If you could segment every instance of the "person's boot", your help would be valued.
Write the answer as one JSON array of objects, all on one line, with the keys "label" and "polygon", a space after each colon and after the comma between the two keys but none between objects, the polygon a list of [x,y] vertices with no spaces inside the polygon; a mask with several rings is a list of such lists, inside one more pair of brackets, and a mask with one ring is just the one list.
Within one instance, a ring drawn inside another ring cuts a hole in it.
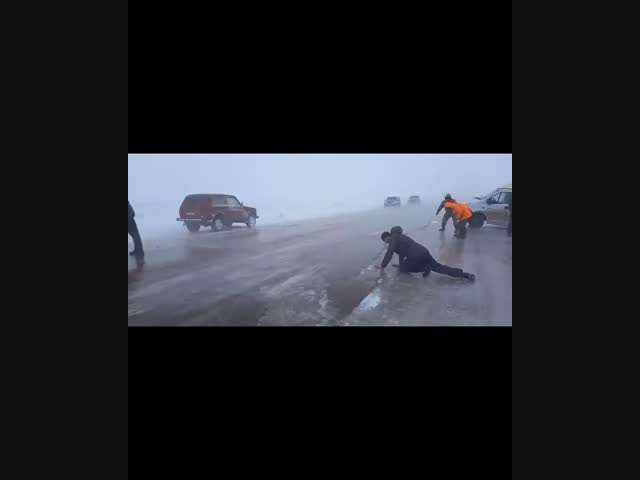
[{"label": "person's boot", "polygon": [[431,272],[431,270],[425,270],[422,274],[423,278],[426,278]]},{"label": "person's boot", "polygon": [[132,251],[128,254],[131,256],[136,256],[139,254],[135,251],[136,250]]},{"label": "person's boot", "polygon": [[437,231],[442,232],[444,232],[445,231],[445,227],[444,226],[440,226],[442,227]]},{"label": "person's boot", "polygon": [[136,263],[138,267],[140,267],[144,265],[145,263],[144,255],[136,255]]},{"label": "person's boot", "polygon": [[475,282],[475,275],[470,273],[464,272],[463,274],[465,279],[466,279],[473,282],[474,280]]}]

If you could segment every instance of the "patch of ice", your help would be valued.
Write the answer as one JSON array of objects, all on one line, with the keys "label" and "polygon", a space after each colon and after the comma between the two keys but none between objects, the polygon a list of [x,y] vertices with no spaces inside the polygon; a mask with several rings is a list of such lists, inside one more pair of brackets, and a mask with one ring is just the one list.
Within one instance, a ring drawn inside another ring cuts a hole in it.
[{"label": "patch of ice", "polygon": [[328,304],[328,300],[326,297],[326,295],[322,295],[324,296],[319,300],[320,305],[322,310],[326,309],[326,308]]},{"label": "patch of ice", "polygon": [[301,293],[296,290],[303,282],[317,274],[320,268],[317,264],[311,267],[298,274],[294,275],[272,287],[263,287],[261,290],[264,295],[271,297],[275,297],[293,293]]},{"label": "patch of ice", "polygon": [[380,292],[377,288],[373,291],[362,300],[358,306],[354,309],[354,313],[359,313],[366,312],[372,310],[378,306],[381,301]]}]

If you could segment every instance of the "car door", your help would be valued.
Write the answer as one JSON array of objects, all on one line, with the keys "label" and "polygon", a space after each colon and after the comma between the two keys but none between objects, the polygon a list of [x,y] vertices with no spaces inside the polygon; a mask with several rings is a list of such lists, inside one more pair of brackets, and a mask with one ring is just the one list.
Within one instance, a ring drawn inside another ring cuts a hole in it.
[{"label": "car door", "polygon": [[214,195],[210,197],[209,216],[209,220],[211,220],[215,217],[221,213],[226,220],[228,214],[228,208],[225,196],[218,195]]},{"label": "car door", "polygon": [[512,192],[500,191],[493,196],[487,199],[487,206],[485,213],[488,223],[501,226],[507,226],[508,222],[509,214],[508,206],[511,201]]},{"label": "car door", "polygon": [[230,216],[230,220],[235,223],[244,223],[248,220],[248,215],[244,208],[238,200],[234,196],[226,197],[228,207],[228,211]]}]

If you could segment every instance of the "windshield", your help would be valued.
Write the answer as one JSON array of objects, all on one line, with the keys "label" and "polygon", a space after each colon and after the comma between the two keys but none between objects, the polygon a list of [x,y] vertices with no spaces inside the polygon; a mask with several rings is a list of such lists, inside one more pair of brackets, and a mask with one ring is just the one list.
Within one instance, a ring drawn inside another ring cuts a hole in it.
[{"label": "windshield", "polygon": [[497,190],[496,190],[491,191],[491,192],[484,195],[477,197],[481,200],[487,199],[488,198],[492,196],[497,193]]}]

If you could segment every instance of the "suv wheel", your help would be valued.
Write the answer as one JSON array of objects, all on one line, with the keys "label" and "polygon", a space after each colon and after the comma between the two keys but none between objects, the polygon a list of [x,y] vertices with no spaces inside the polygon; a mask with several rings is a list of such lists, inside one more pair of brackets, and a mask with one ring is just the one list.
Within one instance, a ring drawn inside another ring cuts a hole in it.
[{"label": "suv wheel", "polygon": [[186,222],[187,229],[191,232],[194,233],[198,232],[200,228],[200,224],[193,222]]},{"label": "suv wheel", "polygon": [[252,228],[254,228],[256,224],[256,219],[254,216],[250,215],[248,218],[246,223],[247,227]]},{"label": "suv wheel", "polygon": [[222,218],[221,217],[217,217],[213,222],[211,226],[212,230],[215,231],[219,231],[223,230],[224,227],[224,223]]}]

